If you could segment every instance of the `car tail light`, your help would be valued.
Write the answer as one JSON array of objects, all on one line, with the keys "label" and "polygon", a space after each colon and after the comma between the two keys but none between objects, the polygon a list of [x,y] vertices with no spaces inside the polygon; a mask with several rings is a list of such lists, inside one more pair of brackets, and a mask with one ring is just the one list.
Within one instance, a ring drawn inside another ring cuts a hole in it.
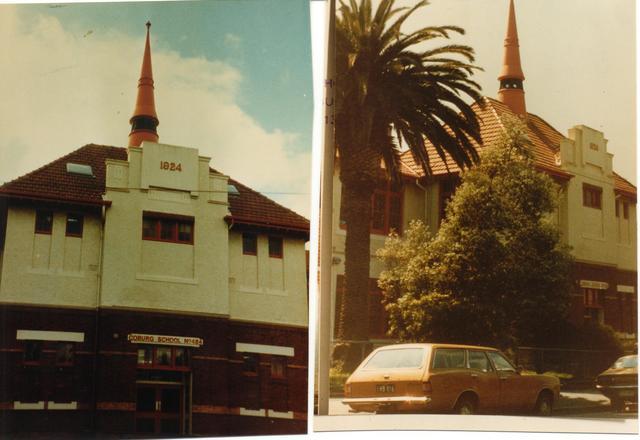
[{"label": "car tail light", "polygon": [[345,384],[344,389],[344,393],[347,397],[351,395],[351,384]]},{"label": "car tail light", "polygon": [[430,382],[428,381],[422,383],[422,389],[425,394],[431,394],[432,392],[432,387]]}]

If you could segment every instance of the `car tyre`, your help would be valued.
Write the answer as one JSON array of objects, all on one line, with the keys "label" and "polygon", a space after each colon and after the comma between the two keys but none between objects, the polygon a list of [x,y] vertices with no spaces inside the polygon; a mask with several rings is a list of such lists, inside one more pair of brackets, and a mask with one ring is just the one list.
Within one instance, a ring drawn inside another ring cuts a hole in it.
[{"label": "car tyre", "polygon": [[535,412],[538,416],[547,417],[552,415],[553,409],[553,400],[552,396],[548,393],[545,392],[540,394],[537,400],[535,408]]},{"label": "car tyre", "polygon": [[476,414],[476,401],[470,396],[461,396],[455,406],[454,411],[456,414],[465,415],[471,415]]}]

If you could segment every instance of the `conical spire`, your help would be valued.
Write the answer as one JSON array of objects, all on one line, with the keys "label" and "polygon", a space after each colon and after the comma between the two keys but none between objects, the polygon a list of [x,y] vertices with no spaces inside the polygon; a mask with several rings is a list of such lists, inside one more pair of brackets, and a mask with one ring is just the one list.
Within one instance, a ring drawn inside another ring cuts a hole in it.
[{"label": "conical spire", "polygon": [[502,69],[498,77],[500,84],[500,88],[498,92],[498,100],[509,106],[514,113],[521,115],[526,115],[526,109],[523,85],[524,76],[521,65],[515,12],[514,1],[510,0],[506,35],[504,42],[504,53]]},{"label": "conical spire", "polygon": [[137,93],[136,105],[132,116],[130,120],[131,127],[131,131],[129,135],[129,147],[139,147],[143,141],[157,142],[159,138],[157,132],[156,128],[159,123],[155,109],[154,90],[154,84],[152,70],[149,32],[151,23],[146,23],[147,28],[146,41]]}]

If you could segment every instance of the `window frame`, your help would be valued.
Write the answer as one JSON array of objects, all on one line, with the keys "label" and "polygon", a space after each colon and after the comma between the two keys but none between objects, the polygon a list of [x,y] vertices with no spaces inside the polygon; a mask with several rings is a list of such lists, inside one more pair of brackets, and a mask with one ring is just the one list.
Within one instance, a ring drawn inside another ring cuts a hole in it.
[{"label": "window frame", "polygon": [[[161,345],[141,344],[137,346],[136,356],[136,364],[138,369],[149,370],[181,371],[190,371],[190,353],[187,347],[179,346]],[[170,350],[170,361],[169,365],[161,364],[157,361],[158,358],[157,353],[159,348]],[[143,363],[139,362],[139,354],[140,350],[145,350],[147,349],[151,349],[151,363]],[[180,349],[183,350],[185,362],[184,365],[176,365],[176,351]]]},{"label": "window frame", "polygon": [[583,206],[595,209],[602,210],[602,188],[600,187],[585,183],[583,183]]},{"label": "window frame", "polygon": [[[27,365],[36,366],[42,365],[43,361],[44,345],[44,341],[38,340],[28,339],[23,342],[23,362],[22,360],[23,365]],[[37,347],[38,356],[36,360],[27,360],[27,353],[30,352],[27,347],[32,344]]]},{"label": "window frame", "polygon": [[[402,234],[403,224],[404,191],[401,187],[398,191],[392,190],[390,181],[385,181],[384,184],[378,186],[374,191],[371,197],[370,203],[371,213],[371,221],[369,227],[370,234],[375,235],[389,235],[392,229],[398,234]],[[376,198],[381,196],[383,199],[383,224],[382,228],[374,228],[374,215],[376,204]],[[391,225],[392,209],[392,200],[397,198],[398,222],[397,228]],[[347,225],[342,212],[344,192],[341,193],[339,220],[339,227],[343,230],[347,230]]]},{"label": "window frame", "polygon": [[[69,212],[66,217],[65,228],[65,237],[75,237],[82,238],[83,234],[84,222],[84,216],[85,215],[73,212]],[[69,232],[70,218],[75,216],[78,221],[79,227],[79,233],[75,233]]]},{"label": "window frame", "polygon": [[[502,353],[498,351],[485,351],[486,354],[490,361],[493,370],[499,373],[502,372],[506,372],[517,373],[517,367]],[[493,357],[494,355],[498,358],[504,360],[511,367],[508,369],[501,369],[497,366],[495,361]]]},{"label": "window frame", "polygon": [[[283,259],[284,253],[284,240],[282,236],[269,235],[268,238],[268,250],[269,256],[270,258],[274,258]],[[279,253],[276,253],[272,252],[272,240],[278,240],[280,244],[279,247]]]},{"label": "window frame", "polygon": [[[242,232],[242,255],[257,256],[258,240],[258,234],[251,232]],[[253,243],[253,251],[247,249],[245,245],[246,241],[244,240],[251,238]]]},{"label": "window frame", "polygon": [[[53,211],[51,210],[36,210],[35,222],[34,227],[34,234],[43,234],[50,235],[52,234],[52,230],[54,218]],[[48,228],[44,229],[39,229],[39,218],[44,215],[50,215],[50,220],[48,224]]]},{"label": "window frame", "polygon": [[[477,371],[488,373],[495,371],[486,351],[479,349],[468,349],[466,354],[467,358],[467,368]],[[479,353],[483,355],[489,369],[484,370],[471,367],[471,354]]]},{"label": "window frame", "polygon": [[[260,353],[244,352],[239,353],[242,357],[242,375],[245,376],[257,377],[259,375],[260,363]],[[256,368],[248,369],[247,368],[248,365],[252,365]],[[253,360],[252,362],[248,362],[249,358]]]},{"label": "window frame", "polygon": [[[270,371],[270,377],[273,379],[287,379],[287,360],[286,356],[272,355],[271,354]],[[281,371],[274,371],[274,366],[277,366],[279,364],[281,367]]]},{"label": "window frame", "polygon": [[[55,361],[55,365],[58,367],[67,367],[75,365],[75,344],[72,342],[62,341],[58,341],[56,346]],[[69,360],[65,362],[59,362],[59,356],[61,349],[66,346],[70,347],[69,353],[70,352]]]},{"label": "window frame", "polygon": [[[435,347],[431,360],[430,371],[441,370],[468,369],[468,355],[467,350],[463,348],[447,347]],[[462,365],[461,367],[453,367],[449,366],[443,367],[436,367],[436,362],[438,353],[449,352],[453,352],[458,351],[462,353],[463,356]]]},{"label": "window frame", "polygon": [[[169,243],[193,245],[194,243],[195,231],[195,222],[194,217],[159,213],[147,212],[143,212],[141,234],[142,240]],[[179,240],[180,233],[179,228],[183,225],[190,225],[190,240]],[[162,238],[162,228],[163,222],[169,223],[171,227],[171,238]],[[145,236],[145,221],[152,222],[153,236]]]}]

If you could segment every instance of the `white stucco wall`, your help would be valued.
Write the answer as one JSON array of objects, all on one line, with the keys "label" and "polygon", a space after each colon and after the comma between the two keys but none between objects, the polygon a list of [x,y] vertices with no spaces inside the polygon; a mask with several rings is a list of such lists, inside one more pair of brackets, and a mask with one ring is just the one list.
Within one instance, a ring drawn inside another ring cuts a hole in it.
[{"label": "white stucco wall", "polygon": [[95,307],[98,280],[101,239],[101,221],[99,215],[84,214],[82,237],[65,237],[67,210],[54,210],[52,230],[51,234],[35,234],[35,209],[26,207],[9,207],[7,215],[7,225],[5,246],[1,270],[0,303],[35,304],[46,306],[70,306],[84,308]]},{"label": "white stucco wall", "polygon": [[[223,218],[228,215],[227,190],[227,177],[209,173],[209,158],[199,157],[195,149],[145,142],[140,149],[130,148],[128,161],[107,161],[107,190],[105,198],[113,203],[106,211],[101,306],[122,307],[225,315],[229,315],[228,266],[228,227]],[[144,211],[194,217],[194,244],[173,243],[142,240],[142,223]],[[180,164],[180,171],[162,169],[159,164],[164,161]]]},{"label": "white stucco wall", "polygon": [[283,258],[269,257],[268,246],[268,234],[258,234],[257,255],[243,255],[242,246],[242,232],[231,230],[229,234],[229,276],[230,318],[235,319],[256,322],[274,323],[299,326],[307,326],[308,319],[305,243],[303,239],[283,238]]},{"label": "white stucco wall", "polygon": [[[561,157],[562,167],[574,175],[566,187],[566,196],[561,202],[565,204],[561,209],[566,212],[566,220],[561,224],[566,241],[573,249],[573,256],[579,261],[618,266],[619,269],[636,270],[636,214],[635,203],[629,201],[629,219],[624,219],[620,208],[620,216],[616,218],[615,211],[616,195],[614,191],[614,180],[612,168],[612,155],[607,152],[607,141],[604,137],[603,133],[586,126],[578,125],[569,130],[568,137],[561,145]],[[602,203],[601,209],[583,206],[583,184],[594,186],[602,189]]]}]

